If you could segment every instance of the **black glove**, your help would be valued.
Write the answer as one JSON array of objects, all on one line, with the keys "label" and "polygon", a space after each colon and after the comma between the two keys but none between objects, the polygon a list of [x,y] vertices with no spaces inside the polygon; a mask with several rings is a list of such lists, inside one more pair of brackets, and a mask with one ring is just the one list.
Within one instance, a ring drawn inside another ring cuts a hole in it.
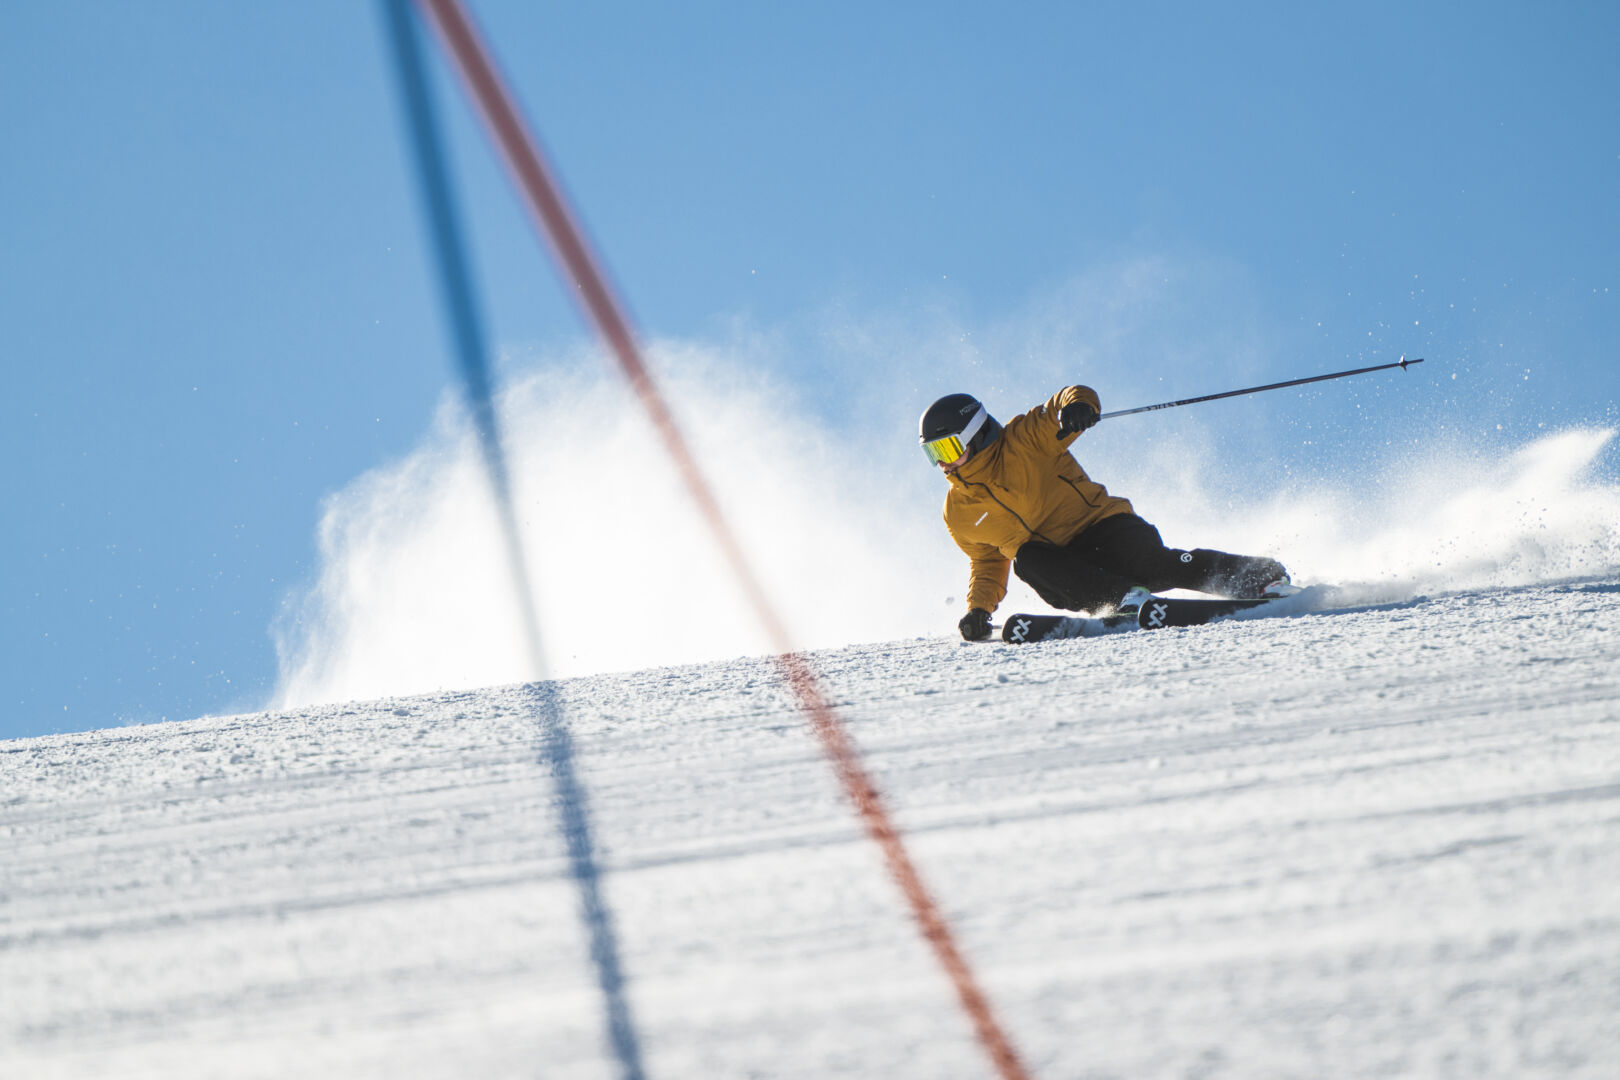
[{"label": "black glove", "polygon": [[990,612],[981,608],[972,608],[959,622],[959,628],[963,638],[970,641],[984,640],[990,636]]},{"label": "black glove", "polygon": [[1097,410],[1083,402],[1075,402],[1058,409],[1058,435],[1062,437],[1083,432],[1093,426],[1100,419]]}]

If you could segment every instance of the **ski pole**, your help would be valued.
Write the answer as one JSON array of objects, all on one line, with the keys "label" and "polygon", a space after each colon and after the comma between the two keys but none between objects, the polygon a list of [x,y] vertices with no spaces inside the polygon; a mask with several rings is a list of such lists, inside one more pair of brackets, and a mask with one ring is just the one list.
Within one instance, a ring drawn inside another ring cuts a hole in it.
[{"label": "ski pole", "polygon": [[1399,361],[1380,365],[1302,378],[1271,384],[1134,408],[1103,413],[1097,419],[1103,419],[1221,399],[1339,378],[1399,367],[1404,371],[1409,365],[1423,362],[1422,358],[1408,360],[1403,356]]}]

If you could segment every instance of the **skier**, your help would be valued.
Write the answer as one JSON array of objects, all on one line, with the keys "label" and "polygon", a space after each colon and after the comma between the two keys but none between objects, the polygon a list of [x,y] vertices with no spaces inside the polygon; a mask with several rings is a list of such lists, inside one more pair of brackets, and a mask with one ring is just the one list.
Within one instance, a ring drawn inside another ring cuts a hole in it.
[{"label": "skier", "polygon": [[1099,420],[1100,400],[1090,387],[1071,386],[1003,426],[970,394],[950,394],[933,403],[920,418],[920,441],[927,458],[943,470],[950,484],[942,515],[950,535],[971,560],[967,613],[958,624],[965,640],[988,638],[991,615],[1006,594],[1009,568],[1052,607],[1103,615],[1138,606],[1155,589],[1184,588],[1229,597],[1274,596],[1289,589],[1286,569],[1273,558],[1234,555],[1207,549],[1180,550],[1165,547],[1158,529],[1135,514],[1130,503],[1089,479],[1069,451],[1071,443]]}]

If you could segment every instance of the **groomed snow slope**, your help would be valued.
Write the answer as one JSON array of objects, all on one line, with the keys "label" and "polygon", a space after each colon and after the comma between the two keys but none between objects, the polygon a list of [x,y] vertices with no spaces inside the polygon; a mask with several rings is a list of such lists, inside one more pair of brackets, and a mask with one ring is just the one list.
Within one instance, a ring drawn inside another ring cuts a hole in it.
[{"label": "groomed snow slope", "polygon": [[[822,652],[817,661],[1008,1029],[1038,1077],[1612,1077],[1620,1075],[1620,583],[1588,583],[1446,596],[1394,606],[1018,647],[932,639]],[[614,1076],[528,693],[512,688],[0,742],[0,1076],[604,1077]],[[990,1074],[953,997],[765,658],[565,681],[560,688],[591,803],[638,1027],[651,1077],[976,1077]]]}]

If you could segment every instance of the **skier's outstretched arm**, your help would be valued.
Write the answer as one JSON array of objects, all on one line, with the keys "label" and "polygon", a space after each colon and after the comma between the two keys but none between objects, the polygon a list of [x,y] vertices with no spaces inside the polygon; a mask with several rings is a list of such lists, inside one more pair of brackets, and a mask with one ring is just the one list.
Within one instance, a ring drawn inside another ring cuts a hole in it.
[{"label": "skier's outstretched arm", "polygon": [[1100,399],[1092,388],[1075,384],[1065,388],[1025,415],[1028,422],[1019,426],[1042,452],[1053,457],[1065,451],[1078,435],[1095,423],[1100,412]]}]

